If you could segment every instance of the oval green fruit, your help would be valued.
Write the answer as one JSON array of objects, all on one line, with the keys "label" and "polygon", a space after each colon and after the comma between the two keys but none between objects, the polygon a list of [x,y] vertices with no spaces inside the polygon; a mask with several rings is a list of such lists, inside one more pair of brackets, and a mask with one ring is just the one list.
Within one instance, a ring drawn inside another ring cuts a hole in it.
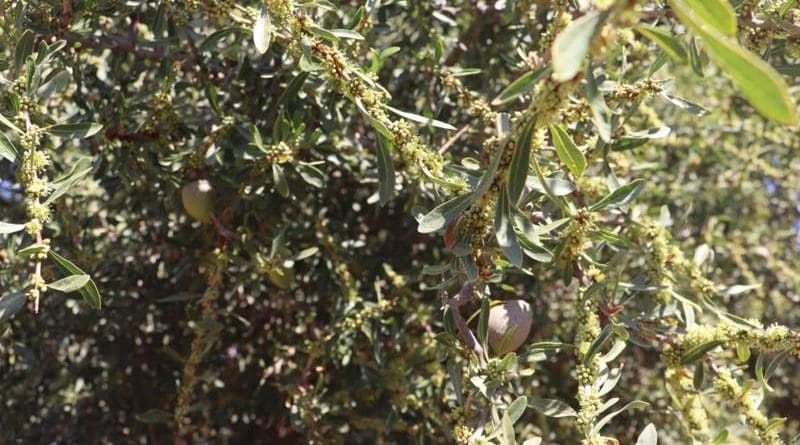
[{"label": "oval green fruit", "polygon": [[188,214],[197,220],[206,223],[210,222],[213,209],[213,189],[210,183],[206,179],[201,179],[187,184],[183,186],[181,195],[184,208]]},{"label": "oval green fruit", "polygon": [[532,312],[529,303],[518,299],[516,300],[508,300],[492,307],[489,312],[488,327],[489,344],[494,352],[498,355],[502,356],[519,348],[526,340],[530,332],[532,325]]}]

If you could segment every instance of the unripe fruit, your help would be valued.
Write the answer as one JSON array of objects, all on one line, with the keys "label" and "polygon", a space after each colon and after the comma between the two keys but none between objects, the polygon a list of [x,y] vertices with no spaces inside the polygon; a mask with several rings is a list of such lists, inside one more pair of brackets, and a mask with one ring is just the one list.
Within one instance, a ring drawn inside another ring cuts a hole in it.
[{"label": "unripe fruit", "polygon": [[182,203],[187,213],[194,218],[204,223],[209,223],[211,219],[213,204],[213,189],[210,183],[204,179],[191,182],[183,186],[182,191]]},{"label": "unripe fruit", "polygon": [[494,352],[501,356],[513,351],[520,347],[526,340],[530,332],[532,324],[532,312],[529,303],[522,300],[508,300],[490,308],[488,323],[488,336],[489,344]]}]

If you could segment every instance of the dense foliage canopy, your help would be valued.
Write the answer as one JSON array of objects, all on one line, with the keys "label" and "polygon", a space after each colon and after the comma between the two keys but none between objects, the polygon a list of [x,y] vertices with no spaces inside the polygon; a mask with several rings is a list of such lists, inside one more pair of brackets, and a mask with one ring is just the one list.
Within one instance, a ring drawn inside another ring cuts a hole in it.
[{"label": "dense foliage canopy", "polygon": [[0,443],[219,443],[704,444],[797,443],[800,430],[800,254],[800,141],[796,100],[800,87],[800,3],[795,0],[376,0],[358,1],[106,0],[2,0],[0,21]]}]

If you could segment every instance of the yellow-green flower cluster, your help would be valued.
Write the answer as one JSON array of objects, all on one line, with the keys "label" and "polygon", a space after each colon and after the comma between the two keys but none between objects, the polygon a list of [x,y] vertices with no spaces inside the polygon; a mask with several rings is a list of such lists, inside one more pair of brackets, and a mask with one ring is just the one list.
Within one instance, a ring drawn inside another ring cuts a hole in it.
[{"label": "yellow-green flower cluster", "polygon": [[174,412],[174,418],[180,428],[184,427],[184,420],[188,412],[194,388],[198,380],[197,371],[202,359],[208,351],[209,343],[214,340],[206,326],[216,318],[216,308],[215,303],[222,291],[226,261],[226,253],[218,248],[212,252],[205,265],[206,269],[207,287],[200,301],[201,310],[200,319],[190,349],[189,355],[184,364],[179,392]]},{"label": "yellow-green flower cluster", "polygon": [[587,444],[595,443],[601,437],[596,433],[592,433],[592,425],[596,418],[601,402],[597,384],[600,372],[599,356],[595,355],[585,364],[587,354],[591,345],[600,333],[601,329],[598,312],[597,291],[591,291],[587,288],[581,288],[578,293],[576,304],[576,317],[575,354],[578,364],[576,368],[576,378],[578,382],[578,390],[577,397],[579,408],[576,424],[577,428],[585,437],[582,443]]},{"label": "yellow-green flower cluster", "polygon": [[615,90],[608,94],[607,99],[610,105],[616,105],[633,104],[662,91],[661,84],[650,78],[645,78],[633,84],[620,84]]},{"label": "yellow-green flower cluster", "polygon": [[714,381],[714,388],[721,396],[726,401],[733,406],[736,407],[744,418],[746,424],[763,445],[783,445],[784,441],[780,437],[780,428],[781,422],[771,423],[769,419],[762,413],[758,410],[753,398],[749,396],[749,389],[743,388],[728,369],[721,369]]},{"label": "yellow-green flower cluster", "polygon": [[741,347],[752,348],[764,351],[786,350],[795,355],[800,356],[800,334],[781,325],[773,324],[766,328],[761,327],[757,320],[748,320],[752,325],[760,327],[748,327],[724,321],[716,325],[705,324],[693,326],[687,329],[686,333],[676,336],[674,345],[667,345],[662,355],[664,361],[670,367],[680,366],[680,360],[683,354],[696,346],[713,342],[717,342],[726,347]]},{"label": "yellow-green flower cluster", "polygon": [[458,77],[454,76],[452,72],[446,71],[441,76],[443,84],[445,87],[456,92],[458,98],[465,107],[471,116],[482,119],[485,126],[490,127],[493,125],[497,117],[497,113],[493,110],[486,99],[476,92],[472,91],[465,87]]},{"label": "yellow-green flower cluster", "polygon": [[656,294],[656,299],[663,304],[671,301],[671,292],[676,274],[686,277],[693,291],[701,295],[710,295],[715,291],[713,283],[705,277],[695,263],[686,257],[680,249],[672,241],[670,233],[662,226],[650,218],[642,216],[639,223],[631,226],[631,234],[642,248],[651,269],[650,276],[652,282],[660,287]]},{"label": "yellow-green flower cluster", "polygon": [[694,387],[694,380],[691,375],[685,368],[680,367],[678,368],[668,368],[665,373],[666,383],[671,389],[671,393],[675,398],[676,405],[693,436],[703,440],[708,439],[709,422],[708,413],[703,403],[703,393]]},{"label": "yellow-green flower cluster", "polygon": [[586,208],[581,208],[576,211],[571,220],[570,224],[565,231],[563,235],[564,243],[564,247],[558,261],[563,264],[568,263],[580,257],[589,234],[594,229],[596,219],[595,215]]},{"label": "yellow-green flower cluster", "polygon": [[361,72],[359,67],[351,61],[336,47],[317,38],[310,30],[314,23],[309,16],[296,12],[291,1],[271,0],[266,3],[271,16],[279,24],[290,32],[289,50],[297,60],[304,56],[298,43],[302,38],[311,39],[310,49],[316,60],[320,62],[327,75],[327,79],[336,90],[354,102],[362,104],[371,120],[387,129],[395,146],[409,173],[419,175],[419,167],[423,166],[435,177],[441,176],[443,168],[443,160],[440,154],[426,145],[419,136],[413,126],[405,120],[393,120],[386,114],[386,107],[389,97],[385,90],[379,87],[369,75]]}]

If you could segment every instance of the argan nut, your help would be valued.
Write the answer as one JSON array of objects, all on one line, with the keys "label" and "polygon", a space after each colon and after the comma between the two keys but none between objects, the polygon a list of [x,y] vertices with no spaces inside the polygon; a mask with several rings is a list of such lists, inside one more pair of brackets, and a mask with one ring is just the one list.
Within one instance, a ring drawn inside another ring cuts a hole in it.
[{"label": "argan nut", "polygon": [[519,348],[526,340],[530,332],[532,325],[532,312],[529,303],[518,299],[505,301],[490,308],[488,323],[488,337],[490,347],[497,355],[502,356]]}]

